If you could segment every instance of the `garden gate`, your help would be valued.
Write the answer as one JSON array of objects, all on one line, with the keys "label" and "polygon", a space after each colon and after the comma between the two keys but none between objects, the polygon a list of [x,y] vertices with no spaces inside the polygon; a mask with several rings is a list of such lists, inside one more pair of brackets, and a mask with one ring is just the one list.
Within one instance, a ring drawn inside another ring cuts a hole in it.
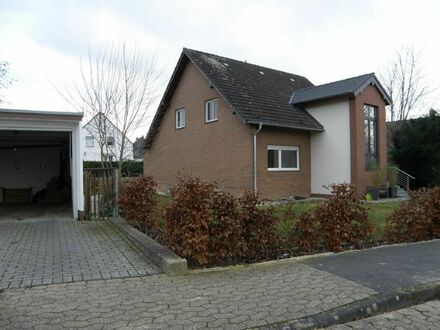
[{"label": "garden gate", "polygon": [[118,193],[118,174],[117,169],[113,168],[112,169],[94,168],[84,169],[84,199],[85,203],[84,208],[84,214],[85,220],[104,220],[110,217],[115,217],[118,213],[117,205]]}]

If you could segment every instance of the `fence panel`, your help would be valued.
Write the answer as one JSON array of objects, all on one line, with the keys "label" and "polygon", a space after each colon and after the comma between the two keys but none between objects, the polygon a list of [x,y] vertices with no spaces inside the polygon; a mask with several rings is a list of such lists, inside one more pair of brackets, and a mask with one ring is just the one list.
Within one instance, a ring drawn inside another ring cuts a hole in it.
[{"label": "fence panel", "polygon": [[117,208],[118,190],[118,174],[117,169],[88,168],[90,169],[84,169],[84,190],[85,212],[85,220],[104,220],[116,216],[118,212]]}]

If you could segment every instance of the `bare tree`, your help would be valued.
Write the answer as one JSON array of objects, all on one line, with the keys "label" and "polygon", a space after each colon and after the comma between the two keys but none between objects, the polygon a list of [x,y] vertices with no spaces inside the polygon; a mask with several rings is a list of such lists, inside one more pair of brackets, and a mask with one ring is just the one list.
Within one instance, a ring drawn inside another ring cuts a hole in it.
[{"label": "bare tree", "polygon": [[[104,167],[108,167],[111,158],[118,162],[118,169],[121,174],[123,161],[134,151],[127,148],[129,135],[145,125],[149,115],[151,107],[158,95],[160,73],[157,69],[155,58],[144,54],[136,48],[127,48],[124,43],[120,46],[106,48],[93,55],[89,49],[87,63],[81,62],[80,75],[80,80],[64,92],[58,92],[72,105],[85,113],[87,117],[91,118],[89,125],[92,134],[100,147],[101,155],[101,161]],[[112,141],[108,140],[112,136]]]},{"label": "bare tree", "polygon": [[406,120],[415,110],[423,108],[430,91],[425,82],[423,70],[419,58],[419,53],[416,53],[413,47],[403,47],[397,54],[395,60],[390,63],[383,74],[381,74],[381,79],[387,92],[391,99],[391,103],[389,107],[389,117],[391,121]]},{"label": "bare tree", "polygon": [[1,94],[1,90],[5,89],[6,88],[12,84],[12,80],[9,75],[9,63],[4,61],[0,61],[0,102],[1,104],[3,101],[3,95]]}]

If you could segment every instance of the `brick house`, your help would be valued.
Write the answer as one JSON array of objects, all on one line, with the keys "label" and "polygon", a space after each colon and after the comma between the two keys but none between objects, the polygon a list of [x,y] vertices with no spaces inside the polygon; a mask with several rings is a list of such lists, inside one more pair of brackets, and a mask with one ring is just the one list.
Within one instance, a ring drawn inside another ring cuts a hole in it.
[{"label": "brick house", "polygon": [[175,183],[178,173],[200,176],[208,180],[216,180],[222,189],[238,194],[247,189],[258,191],[263,198],[275,199],[281,197],[319,195],[329,193],[323,186],[333,183],[350,182],[358,186],[359,193],[363,194],[369,184],[369,170],[371,163],[384,168],[387,163],[385,106],[389,104],[389,97],[373,73],[317,86],[304,77],[194,50],[184,48],[160,104],[146,138],[144,157],[144,175],[153,175],[159,186],[159,190],[166,192]]}]

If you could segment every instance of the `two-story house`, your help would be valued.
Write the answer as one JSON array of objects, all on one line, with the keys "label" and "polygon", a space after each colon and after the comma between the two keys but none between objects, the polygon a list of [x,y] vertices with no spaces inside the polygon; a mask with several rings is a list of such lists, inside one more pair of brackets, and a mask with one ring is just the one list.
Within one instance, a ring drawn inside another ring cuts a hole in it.
[{"label": "two-story house", "polygon": [[262,197],[272,198],[329,194],[324,186],[333,183],[354,183],[358,188],[359,194],[365,193],[370,181],[369,171],[373,166],[385,167],[387,163],[385,109],[390,100],[376,76],[372,73],[317,86],[304,77],[224,57],[184,48],[146,137],[144,160],[144,175],[153,175],[161,191],[166,191],[175,183],[178,173],[200,176],[205,179],[217,181],[221,189],[240,194],[247,189],[258,191]]}]

